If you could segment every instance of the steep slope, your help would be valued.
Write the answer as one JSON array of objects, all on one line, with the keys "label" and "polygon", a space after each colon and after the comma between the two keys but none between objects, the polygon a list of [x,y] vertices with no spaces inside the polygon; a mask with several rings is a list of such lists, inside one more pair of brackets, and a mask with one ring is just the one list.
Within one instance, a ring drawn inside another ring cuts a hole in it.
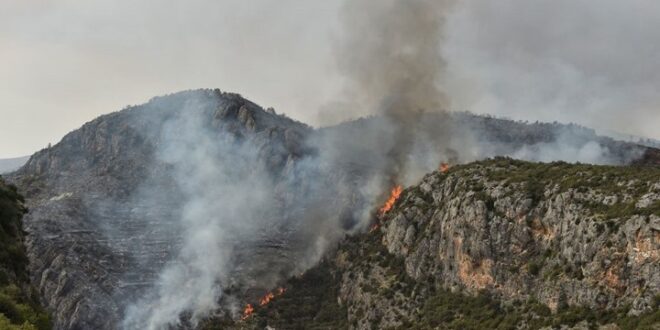
[{"label": "steep slope", "polygon": [[50,329],[50,322],[48,316],[39,305],[38,297],[28,278],[27,265],[28,261],[23,243],[25,239],[21,220],[26,210],[23,205],[24,199],[18,194],[15,186],[7,185],[0,176],[0,329],[22,329],[26,330],[33,329]]},{"label": "steep slope", "polygon": [[[253,318],[232,325],[238,329],[260,329],[268,325],[280,329],[375,329],[405,328],[422,329],[534,329],[561,325],[584,328],[608,324],[624,329],[657,329],[660,325],[660,169],[656,167],[617,167],[567,164],[563,163],[538,164],[499,158],[451,168],[447,173],[437,172],[427,175],[420,184],[406,188],[392,210],[379,220],[380,226],[371,232],[349,238],[338,249],[335,254],[310,272],[289,282],[285,294],[264,307],[257,307]],[[215,329],[211,321],[207,328]],[[310,303],[314,296],[318,301]]]},{"label": "steep slope", "polygon": [[[201,254],[205,259],[191,263],[199,266],[193,274],[206,276],[207,287],[199,291],[187,290],[191,297],[210,292],[222,297],[221,307],[233,307],[254,300],[292,274],[298,274],[315,264],[325,251],[346,235],[364,229],[364,219],[383,190],[374,183],[387,163],[389,125],[381,118],[369,118],[316,130],[250,102],[238,95],[212,90],[195,90],[154,98],[147,103],[97,118],[65,137],[60,143],[36,153],[21,169],[9,177],[25,195],[30,212],[24,219],[30,276],[48,310],[52,313],[55,329],[116,329],[126,316],[128,306],[154,293],[156,302],[173,301],[166,296],[174,293],[158,286],[170,266],[181,272],[170,288],[201,283],[187,273],[188,268],[178,266]],[[652,149],[603,139],[585,129],[552,124],[529,124],[463,114],[450,116],[426,114],[412,158],[422,156],[416,176],[437,167],[440,159],[463,162],[495,155],[520,155],[530,159],[565,156],[571,160],[593,159],[610,164],[624,164]],[[457,138],[448,150],[435,150],[430,136],[440,127],[450,127]],[[134,318],[141,320],[156,303],[147,299]],[[218,299],[204,297],[206,311],[213,309]],[[563,143],[569,146],[565,155],[555,153]],[[217,267],[212,275],[198,265]],[[227,244],[218,249],[216,242],[219,236]],[[168,315],[176,324],[179,310]],[[226,316],[235,318],[237,310],[230,310]],[[183,319],[194,312],[187,309]],[[208,243],[195,245],[196,240]]]},{"label": "steep slope", "polygon": [[[155,98],[148,103],[98,118],[69,134],[59,143],[34,155],[26,165],[11,178],[25,192],[30,210],[25,219],[25,230],[30,233],[26,241],[32,279],[48,309],[53,314],[55,329],[118,329],[126,302],[133,300],[154,282],[164,264],[170,260],[181,244],[181,230],[170,224],[180,217],[184,200],[171,166],[158,155],[168,124],[191,118],[203,118],[202,128],[209,131],[226,133],[237,139],[249,139],[259,147],[260,156],[274,175],[284,170],[287,162],[301,152],[296,139],[308,130],[306,126],[268,112],[235,94],[222,93],[217,90],[198,90]],[[185,127],[174,127],[169,131],[184,134]]]}]

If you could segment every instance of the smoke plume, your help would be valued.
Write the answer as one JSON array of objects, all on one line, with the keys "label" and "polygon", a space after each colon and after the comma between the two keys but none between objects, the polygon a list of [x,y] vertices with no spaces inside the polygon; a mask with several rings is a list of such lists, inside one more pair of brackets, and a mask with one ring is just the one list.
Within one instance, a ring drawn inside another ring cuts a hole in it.
[{"label": "smoke plume", "polygon": [[[175,226],[181,230],[182,244],[175,256],[160,273],[156,286],[136,304],[128,309],[124,327],[128,329],[161,329],[169,325],[177,325],[183,313],[189,313],[190,320],[194,325],[198,320],[218,308],[223,288],[228,282],[227,277],[232,270],[231,263],[236,256],[236,250],[246,241],[255,239],[266,228],[277,223],[270,211],[276,207],[272,180],[259,158],[258,148],[250,143],[242,143],[234,136],[222,130],[214,131],[206,124],[208,104],[192,99],[179,114],[168,120],[164,125],[157,154],[157,161],[169,166],[174,177],[175,191],[180,191],[184,199],[179,221]],[[141,198],[149,198],[144,195],[157,193],[147,189],[143,191]]]},{"label": "smoke plume", "polygon": [[[441,52],[446,17],[454,1],[448,0],[398,0],[372,1],[347,1],[342,11],[342,33],[337,49],[338,65],[347,82],[346,88],[347,108],[367,109],[372,113],[383,115],[391,124],[388,134],[393,136],[394,142],[388,153],[390,163],[390,180],[397,181],[399,176],[405,173],[409,154],[416,140],[416,133],[429,127],[419,127],[421,112],[448,110],[449,98],[439,87],[446,65]],[[448,140],[445,126],[431,128],[435,134],[430,135],[440,152]]]}]

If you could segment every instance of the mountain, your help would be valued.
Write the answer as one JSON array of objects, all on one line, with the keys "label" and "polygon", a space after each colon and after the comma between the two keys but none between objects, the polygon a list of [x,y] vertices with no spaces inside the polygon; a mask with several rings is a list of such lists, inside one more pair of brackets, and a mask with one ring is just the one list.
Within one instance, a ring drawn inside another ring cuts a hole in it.
[{"label": "mountain", "polygon": [[[232,325],[245,303],[258,301],[264,293],[294,278],[309,305],[314,293],[323,297],[309,306],[326,310],[330,323],[341,310],[347,311],[344,325],[364,327],[378,317],[337,301],[354,301],[355,306],[369,303],[352,294],[364,275],[351,275],[347,284],[336,280],[354,271],[340,268],[325,256],[340,244],[352,253],[371,255],[372,249],[389,251],[395,260],[410,258],[411,247],[372,244],[374,235],[361,234],[371,223],[376,205],[391,187],[382,186],[394,178],[410,186],[444,162],[465,163],[501,155],[536,161],[564,160],[575,162],[642,166],[620,169],[627,174],[647,171],[653,181],[657,172],[642,165],[660,165],[659,150],[601,137],[588,129],[572,125],[517,122],[462,113],[420,115],[402,159],[413,160],[400,167],[391,165],[392,148],[399,138],[391,133],[398,123],[383,117],[365,118],[318,130],[259,106],[236,94],[212,90],[193,90],[154,98],[147,103],[97,118],[65,136],[61,142],[37,153],[19,170],[7,177],[26,197],[27,212],[23,221],[30,279],[46,309],[51,313],[54,329],[156,329],[169,326],[192,327],[213,315]],[[484,228],[496,223],[503,228],[520,228],[521,242],[510,243],[511,237],[483,238],[502,244],[518,244],[518,251],[508,245],[492,246],[500,251],[472,245],[459,256],[474,261],[469,271],[481,271],[489,259],[497,281],[506,276],[527,286],[511,283],[501,292],[542,288],[530,277],[515,277],[509,268],[525,269],[523,263],[550,249],[550,242],[536,244],[529,231],[537,225],[519,227],[520,219],[509,220],[509,208],[520,208],[526,219],[549,207],[545,194],[549,184],[535,186],[531,206],[524,195],[528,191],[523,179],[518,185],[502,186],[502,196],[489,190],[477,196],[488,203],[485,212],[474,196],[452,191],[450,198],[476,202],[457,205],[449,214],[462,216],[449,220],[457,228]],[[460,264],[441,264],[419,251],[416,261],[392,262],[391,271],[401,273],[411,267],[447,277],[447,282],[432,284],[436,291],[461,281],[455,270],[440,270]],[[381,227],[382,236],[405,243],[405,237],[391,225],[404,220],[392,219]],[[636,287],[657,294],[658,279],[647,272],[633,279],[647,282]],[[635,313],[648,309],[648,298],[625,291]],[[427,202],[424,211],[448,212],[426,192],[418,197]],[[583,283],[589,299],[570,297],[569,302],[582,304],[601,292]],[[558,175],[575,175],[583,167],[563,164]],[[426,223],[431,214],[408,215],[405,221]],[[512,259],[527,248],[531,249],[507,269],[498,261]],[[620,196],[630,212],[630,202],[643,203],[639,195]],[[482,281],[491,284],[486,276],[479,273],[468,293],[474,293]],[[408,303],[412,311],[423,307],[424,295]],[[543,304],[551,304],[550,294],[555,287],[546,287],[548,294],[536,298]],[[538,261],[539,274],[547,272],[555,263]],[[503,176],[519,177],[514,167],[533,166],[515,163]],[[561,215],[541,224],[554,227],[565,220]],[[378,305],[382,313],[395,313],[398,307]],[[457,257],[457,250],[444,247],[437,252]],[[481,186],[488,187],[496,182],[481,174]],[[505,194],[512,205],[495,206]],[[345,267],[362,262],[351,255]],[[472,238],[466,230],[459,235],[467,243]],[[575,257],[569,248],[554,253]],[[415,211],[396,209],[387,216]],[[442,185],[428,182],[434,189],[445,189],[443,178]],[[400,204],[413,198],[407,190]],[[469,168],[498,167],[477,163]],[[590,214],[575,213],[572,217],[585,216],[584,227]],[[312,283],[320,281],[330,286],[313,287]],[[574,246],[575,253],[593,253]],[[296,292],[295,284],[282,298]],[[594,228],[614,226],[596,222]],[[421,275],[413,272],[409,275],[419,281]],[[391,319],[380,326],[397,325]],[[646,214],[652,226],[658,221]],[[506,299],[523,299],[511,293]],[[290,308],[287,315],[301,312]],[[561,241],[551,241],[562,249]],[[611,182],[609,176],[598,181]]]},{"label": "mountain", "polygon": [[277,329],[535,329],[543,328],[582,329],[656,329],[660,324],[660,256],[658,246],[660,223],[660,168],[635,168],[568,164],[560,162],[541,164],[498,158],[454,167],[445,173],[438,171],[425,176],[419,184],[406,188],[391,210],[380,218],[374,230],[347,239],[318,266],[285,284],[287,291],[269,304],[256,308],[252,317],[244,321],[210,320],[205,329],[262,329],[268,326]]},{"label": "mountain", "polygon": [[[204,128],[214,132],[227,132],[231,137],[241,139],[250,136],[253,144],[266,143],[266,147],[260,149],[259,158],[267,162],[273,173],[283,170],[287,160],[297,152],[294,137],[308,130],[307,126],[267,112],[237,95],[204,90],[176,94],[154,99],[144,105],[100,117],[64,137],[60,143],[37,153],[12,178],[26,195],[29,212],[24,218],[25,230],[30,233],[26,241],[32,279],[53,318],[55,329],[118,329],[126,302],[139,298],[139,293],[154,282],[159,272],[181,245],[180,227],[168,225],[181,216],[182,194],[171,165],[160,159],[158,145],[165,139],[164,130],[177,136],[181,127],[165,127],[171,123],[183,124],[188,118],[204,118]],[[148,194],[144,186],[153,188]]]},{"label": "mountain", "polygon": [[25,156],[27,157],[12,158],[6,159],[0,159],[0,174],[9,173],[19,169],[22,166],[28,161],[29,157],[30,156]]}]

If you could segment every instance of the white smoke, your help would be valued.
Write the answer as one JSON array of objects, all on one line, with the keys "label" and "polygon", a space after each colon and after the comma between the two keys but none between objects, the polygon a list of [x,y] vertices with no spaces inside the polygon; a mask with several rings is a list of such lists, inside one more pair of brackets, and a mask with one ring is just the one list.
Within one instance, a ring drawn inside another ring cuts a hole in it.
[{"label": "white smoke", "polygon": [[239,142],[234,136],[222,131],[214,134],[206,129],[203,109],[205,105],[193,100],[183,110],[165,124],[157,153],[158,160],[172,167],[174,178],[185,199],[180,221],[181,235],[183,239],[181,249],[161,273],[153,292],[142,299],[128,309],[124,327],[128,329],[161,329],[167,326],[179,324],[179,319],[183,313],[189,312],[192,324],[217,309],[223,286],[230,271],[230,262],[235,250],[242,240],[250,238],[269,224],[267,209],[274,205],[271,181],[258,157],[258,151],[252,144]]}]

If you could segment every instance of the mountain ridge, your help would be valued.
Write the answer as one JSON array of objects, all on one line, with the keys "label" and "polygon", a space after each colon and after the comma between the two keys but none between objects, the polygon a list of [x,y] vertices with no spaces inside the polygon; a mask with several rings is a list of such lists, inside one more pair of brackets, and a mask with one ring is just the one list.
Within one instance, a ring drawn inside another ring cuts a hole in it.
[{"label": "mountain ridge", "polygon": [[6,174],[14,171],[19,169],[21,167],[29,160],[30,156],[25,156],[23,157],[10,158],[4,159],[0,159],[0,174]]},{"label": "mountain ridge", "polygon": [[[318,241],[308,237],[306,226],[321,226],[320,233],[334,235],[330,242],[363,229],[359,219],[372,202],[354,193],[367,186],[374,162],[359,163],[365,159],[378,161],[382,155],[372,148],[352,148],[351,143],[366,138],[377,139],[388,130],[376,129],[384,118],[366,118],[334,127],[316,129],[264,109],[236,94],[207,89],[182,92],[154,98],[147,103],[97,118],[65,136],[61,142],[32,156],[27,164],[9,177],[26,196],[30,212],[25,219],[31,280],[38,289],[46,307],[53,315],[55,329],[113,329],[119,327],[125,315],[125,301],[136,301],[137,295],[153,286],[162,270],[170,264],[185,243],[178,220],[186,208],[188,174],[208,170],[185,158],[206,151],[196,140],[200,136],[212,149],[216,144],[228,145],[210,158],[201,158],[214,164],[226,164],[232,173],[251,166],[263,168],[264,180],[273,184],[274,210],[266,210],[273,218],[273,228],[252,238],[257,243],[233,261],[241,274],[251,274],[243,279],[229,278],[223,292],[223,304],[235,305],[228,296],[243,301],[255,300],[285,278],[311,267],[320,256],[313,253]],[[595,151],[598,160],[622,163],[640,155],[641,164],[658,165],[657,150],[598,137],[591,132],[564,126],[526,126],[497,119],[459,114],[452,117],[455,133],[480,133],[471,137],[478,153],[455,156],[461,161],[514,153],[531,158],[555,155],[560,140],[569,141],[572,157]],[[348,158],[328,158],[324,150],[337,141],[349,148]],[[245,153],[243,146],[249,146],[245,161],[234,161],[224,156],[227,151]],[[264,259],[263,265],[244,266],[240,260],[257,256]],[[186,163],[183,180],[178,180],[177,161]],[[424,118],[433,123],[444,117],[427,114]],[[310,219],[305,213],[305,208],[319,210]],[[173,151],[168,148],[172,143],[184,146]],[[320,194],[318,200],[307,200],[308,196]],[[309,221],[332,216],[331,221]],[[244,212],[251,208],[250,200],[246,202]],[[437,167],[436,159],[430,159],[433,168]]]}]

